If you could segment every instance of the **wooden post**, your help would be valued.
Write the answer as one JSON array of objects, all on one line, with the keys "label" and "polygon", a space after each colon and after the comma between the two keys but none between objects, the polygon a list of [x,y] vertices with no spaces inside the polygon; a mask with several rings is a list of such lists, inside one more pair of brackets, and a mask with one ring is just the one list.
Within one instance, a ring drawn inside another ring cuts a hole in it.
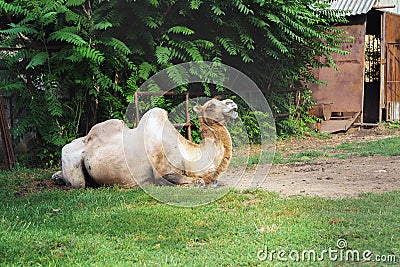
[{"label": "wooden post", "polygon": [[2,144],[5,155],[5,160],[7,168],[12,169],[15,165],[15,158],[13,149],[12,144],[12,140],[8,125],[7,118],[6,119],[5,105],[3,97],[1,90],[0,91],[0,112],[1,128],[1,132]]},{"label": "wooden post", "polygon": [[134,94],[135,110],[135,127],[137,127],[139,123],[140,120],[139,113],[138,92],[135,92]]},{"label": "wooden post", "polygon": [[190,114],[189,107],[189,92],[186,92],[185,97],[187,98],[185,99],[186,105],[186,116],[187,132],[187,137],[189,141],[192,141],[191,130]]}]

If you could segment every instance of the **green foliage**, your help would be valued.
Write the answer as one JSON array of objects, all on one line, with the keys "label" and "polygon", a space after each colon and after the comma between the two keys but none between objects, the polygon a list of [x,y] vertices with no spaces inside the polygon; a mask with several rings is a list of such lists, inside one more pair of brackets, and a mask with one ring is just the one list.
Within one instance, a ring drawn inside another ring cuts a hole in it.
[{"label": "green foliage", "polygon": [[74,27],[72,26],[70,27],[66,27],[52,33],[51,33],[47,39],[47,41],[64,41],[67,43],[74,44],[72,45],[80,46],[87,45],[87,42],[80,36],[76,33],[74,33],[78,30]]},{"label": "green foliage", "polygon": [[26,67],[26,69],[32,68],[33,69],[37,66],[44,64],[48,59],[49,56],[47,52],[39,52],[33,56],[31,60]]},{"label": "green foliage", "polygon": [[389,129],[400,129],[400,122],[388,122],[386,123],[385,123]]},{"label": "green foliage", "polygon": [[[192,141],[195,143],[200,144],[202,141],[202,136],[200,130],[200,124],[198,120],[199,119],[193,119],[191,120],[192,128],[191,134],[192,138]],[[184,130],[181,134],[184,134],[182,135],[187,136],[187,134]]]},{"label": "green foliage", "polygon": [[168,29],[167,33],[171,33],[180,34],[187,35],[185,36],[191,35],[195,33],[194,31],[186,27],[182,26],[175,26]]},{"label": "green foliage", "polygon": [[272,114],[266,114],[260,111],[254,110],[245,103],[240,98],[234,98],[234,102],[238,104],[238,108],[240,123],[236,121],[228,121],[227,127],[232,137],[232,142],[234,146],[243,146],[259,144],[263,141],[267,141],[269,137],[273,138],[275,135],[274,131],[275,125],[273,125],[273,118],[271,118]]},{"label": "green foliage", "polygon": [[[278,135],[284,137],[284,138],[292,136],[302,136],[306,133],[310,133],[311,132],[310,128],[308,124],[313,124],[317,121],[314,117],[309,115],[308,112],[314,103],[312,96],[311,91],[307,90],[305,91],[297,91],[286,93],[288,92],[272,92],[269,97],[272,104],[273,113],[277,115],[276,121],[277,131]],[[279,115],[284,115],[283,117],[279,117]]]},{"label": "green foliage", "polygon": [[[42,151],[60,151],[61,146],[75,137],[86,134],[93,124],[109,118],[123,118],[126,106],[133,100],[134,93],[152,74],[178,63],[190,61],[210,61],[226,63],[244,72],[260,86],[267,96],[273,95],[272,91],[277,88],[302,87],[310,82],[316,82],[312,72],[315,67],[334,66],[331,53],[345,53],[339,49],[339,45],[346,41],[342,31],[334,29],[330,25],[345,21],[340,12],[326,9],[328,1],[311,0],[269,1],[247,0],[224,1],[210,0],[205,1],[145,0],[141,1],[95,0],[32,1],[26,0],[9,1],[0,0],[0,8],[4,11],[0,23],[0,38],[3,47],[17,50],[0,51],[0,64],[8,69],[1,75],[1,88],[21,97],[19,108],[28,108],[27,118],[19,121],[13,130],[15,139],[28,132],[37,132],[37,148]],[[289,120],[277,122],[282,134],[296,134],[304,132],[307,104],[302,111],[297,107],[282,107],[283,103],[293,102],[288,93],[284,101],[276,101],[272,96],[271,103],[277,113],[290,113]],[[171,68],[167,73],[172,82],[181,83],[187,81],[187,76]],[[258,128],[253,126],[254,114],[243,114],[247,121],[247,131],[256,139]],[[209,95],[213,89],[222,90],[221,85],[214,88],[205,82],[197,89]],[[153,104],[163,107],[169,103],[161,98],[152,98]],[[210,71],[207,75],[218,75],[223,77],[223,72]],[[182,93],[188,86],[181,86],[175,90]],[[157,85],[152,85],[153,90],[157,90]],[[200,70],[189,70],[192,74]]]},{"label": "green foliage", "polygon": [[[12,81],[12,84],[2,85],[0,89],[9,91],[18,98],[18,109],[28,109],[28,116],[18,122],[12,130],[14,138],[17,140],[27,132],[37,132],[36,147],[33,152],[41,158],[43,162],[57,162],[60,154],[60,148],[68,142],[87,131],[102,115],[103,110],[110,112],[119,101],[108,98],[114,92],[121,91],[121,87],[115,79],[116,73],[133,70],[133,66],[128,56],[132,52],[125,43],[116,38],[111,31],[114,25],[118,25],[120,21],[106,15],[115,7],[116,1],[46,1],[15,1],[11,3],[0,2],[0,7],[7,16],[2,17],[3,22],[8,20],[8,26],[3,25],[0,34],[4,47],[17,49],[2,53],[0,59],[3,66],[9,67],[1,76],[2,81]],[[21,87],[21,83],[27,83],[27,87]]]}]

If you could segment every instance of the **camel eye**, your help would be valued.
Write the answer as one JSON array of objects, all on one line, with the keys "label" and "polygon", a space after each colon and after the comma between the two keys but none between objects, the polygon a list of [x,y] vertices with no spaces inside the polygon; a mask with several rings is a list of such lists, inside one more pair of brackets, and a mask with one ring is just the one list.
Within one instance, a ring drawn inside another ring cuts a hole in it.
[{"label": "camel eye", "polygon": [[216,106],[214,103],[210,103],[212,104],[209,104],[206,108],[207,111],[214,110]]}]

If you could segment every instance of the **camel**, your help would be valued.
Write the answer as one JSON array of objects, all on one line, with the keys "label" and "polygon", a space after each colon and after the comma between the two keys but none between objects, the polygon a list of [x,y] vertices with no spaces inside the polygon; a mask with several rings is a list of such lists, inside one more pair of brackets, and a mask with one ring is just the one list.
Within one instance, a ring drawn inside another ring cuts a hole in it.
[{"label": "camel", "polygon": [[135,129],[128,128],[122,120],[111,119],[93,126],[86,136],[76,139],[62,148],[62,170],[53,175],[53,179],[75,188],[97,185],[116,185],[124,187],[153,184],[158,185],[173,185],[202,186],[215,183],[228,167],[232,154],[232,144],[230,135],[224,124],[228,118],[238,118],[237,105],[230,99],[223,100],[211,99],[201,106],[194,106],[194,111],[198,114],[202,136],[202,144],[196,144],[183,137],[170,122],[166,111],[159,108],[154,108],[145,113]]}]

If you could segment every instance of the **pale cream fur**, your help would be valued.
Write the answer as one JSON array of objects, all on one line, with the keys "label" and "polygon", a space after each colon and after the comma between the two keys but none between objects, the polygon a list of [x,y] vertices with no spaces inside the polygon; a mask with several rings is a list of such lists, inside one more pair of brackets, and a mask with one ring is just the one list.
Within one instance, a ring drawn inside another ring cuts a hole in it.
[{"label": "pale cream fur", "polygon": [[95,125],[90,131],[87,136],[79,138],[68,144],[62,150],[62,171],[53,175],[54,179],[63,180],[66,184],[76,188],[88,186],[88,180],[92,180],[99,185],[118,185],[126,187],[132,187],[138,184],[183,185],[208,184],[218,179],[227,168],[232,154],[232,147],[230,134],[223,125],[228,117],[237,118],[237,106],[231,99],[221,101],[213,99],[202,105],[194,108],[198,114],[203,140],[201,144],[192,143],[182,136],[174,127],[168,119],[166,111],[158,108],[152,109],[145,114],[136,128],[130,129],[120,120],[109,120]]}]

